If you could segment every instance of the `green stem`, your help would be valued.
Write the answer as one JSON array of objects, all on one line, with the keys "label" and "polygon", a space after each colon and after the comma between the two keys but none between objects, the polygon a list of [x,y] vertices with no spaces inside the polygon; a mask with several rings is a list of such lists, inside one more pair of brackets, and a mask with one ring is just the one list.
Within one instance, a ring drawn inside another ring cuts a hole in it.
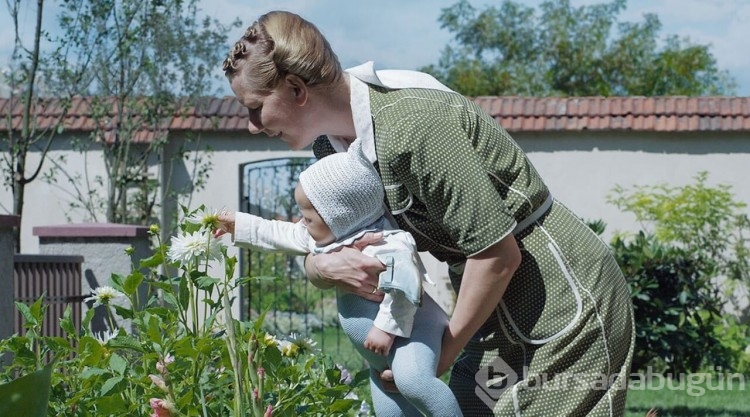
[{"label": "green stem", "polygon": [[112,312],[111,307],[107,304],[105,304],[106,309],[108,314],[107,314],[110,327],[110,331],[113,332],[117,329]]},{"label": "green stem", "polygon": [[243,391],[242,386],[242,369],[241,362],[238,356],[234,324],[231,311],[231,305],[229,300],[228,285],[228,279],[224,281],[222,296],[225,317],[227,337],[227,346],[234,371],[233,373],[235,382],[234,398],[235,416],[244,416],[245,414],[243,407],[242,395]]},{"label": "green stem", "polygon": [[198,331],[197,314],[197,309],[195,299],[197,297],[196,293],[196,289],[190,277],[187,277],[188,283],[187,282],[189,293],[188,301],[191,315],[192,322],[192,326],[193,334],[197,335]]}]

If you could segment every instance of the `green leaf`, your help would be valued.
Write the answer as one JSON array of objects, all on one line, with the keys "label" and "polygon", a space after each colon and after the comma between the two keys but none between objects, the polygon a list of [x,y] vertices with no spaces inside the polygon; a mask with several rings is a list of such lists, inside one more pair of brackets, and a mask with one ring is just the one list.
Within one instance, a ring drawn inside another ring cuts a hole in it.
[{"label": "green leaf", "polygon": [[67,305],[62,317],[60,320],[60,325],[61,329],[65,331],[69,335],[77,335],[77,333],[73,326],[72,317],[72,310],[71,305]]},{"label": "green leaf", "polygon": [[14,302],[17,308],[23,317],[25,321],[27,327],[33,326],[39,324],[39,322],[34,315],[29,307],[25,304],[21,302]]},{"label": "green leaf", "polygon": [[189,301],[189,290],[187,284],[187,279],[181,279],[179,283],[179,296],[180,306],[183,310],[187,309]]},{"label": "green leaf", "polygon": [[81,364],[85,366],[96,366],[100,365],[104,355],[103,349],[99,341],[89,336],[84,336],[80,338],[79,357],[81,360]]},{"label": "green leaf", "polygon": [[164,301],[176,308],[180,308],[181,307],[180,303],[177,299],[174,294],[170,293],[164,293],[163,296]]},{"label": "green leaf", "polygon": [[356,373],[351,384],[352,388],[358,386],[364,382],[364,381],[368,381],[370,377],[370,371],[367,369],[363,369],[365,370],[361,370]]},{"label": "green leaf", "polygon": [[116,314],[125,319],[133,319],[134,317],[134,312],[132,308],[128,307],[124,307],[119,305],[113,304],[111,304],[110,307],[113,307],[116,313]]},{"label": "green leaf", "polygon": [[114,415],[123,415],[123,411],[128,409],[127,405],[122,397],[119,393],[115,393],[108,396],[104,396],[97,399],[95,403],[97,407],[97,415],[105,416]]},{"label": "green leaf", "polygon": [[114,288],[118,290],[118,291],[125,292],[123,287],[124,281],[124,277],[123,279],[122,275],[116,273],[112,273],[110,277],[110,285]]},{"label": "green leaf", "polygon": [[149,284],[149,285],[157,288],[167,292],[174,292],[174,285],[170,283],[166,282],[151,281],[147,283]]},{"label": "green leaf", "polygon": [[91,308],[89,308],[84,315],[82,322],[82,329],[86,329],[90,328],[90,324],[95,314],[95,309]]},{"label": "green leaf", "polygon": [[195,277],[194,281],[196,285],[199,289],[208,289],[215,285],[220,283],[221,281],[217,278],[210,277],[205,275]]},{"label": "green leaf", "polygon": [[147,334],[151,342],[160,343],[162,339],[162,332],[159,325],[159,319],[154,316],[150,316],[148,323]]},{"label": "green leaf", "polygon": [[123,336],[118,336],[108,341],[108,347],[116,349],[129,349],[141,352],[144,352],[143,348],[138,340],[133,337],[129,335]]},{"label": "green leaf", "polygon": [[341,370],[337,368],[333,368],[329,369],[326,369],[325,374],[328,382],[332,385],[336,385],[340,383],[341,377]]},{"label": "green leaf", "polygon": [[140,285],[143,282],[144,278],[143,274],[138,271],[134,271],[127,277],[123,285],[123,288],[126,295],[133,295]]},{"label": "green leaf", "polygon": [[5,384],[0,385],[0,416],[46,417],[47,413],[49,400],[53,364],[49,364],[43,369],[24,376]]},{"label": "green leaf", "polygon": [[100,395],[103,396],[113,389],[117,384],[121,382],[124,378],[123,376],[116,376],[107,380],[102,386],[100,391]]},{"label": "green leaf", "polygon": [[225,256],[225,276],[228,278],[233,277],[237,261],[237,259],[235,256],[229,257]]},{"label": "green leaf", "polygon": [[71,346],[68,340],[64,338],[58,337],[46,337],[45,339],[48,345],[52,350],[57,352],[61,351],[66,352],[72,350]]},{"label": "green leaf", "polygon": [[119,375],[124,375],[128,365],[126,360],[120,356],[114,353],[110,357],[110,368],[114,371]]},{"label": "green leaf", "polygon": [[89,367],[85,369],[78,375],[82,379],[88,379],[94,376],[98,376],[110,373],[107,370],[99,368],[93,367]]},{"label": "green leaf", "polygon": [[689,294],[685,291],[681,291],[679,295],[679,300],[680,304],[686,304],[687,299]]},{"label": "green leaf", "polygon": [[153,256],[141,260],[139,264],[140,268],[154,268],[159,266],[163,263],[164,259],[161,251],[156,251]]},{"label": "green leaf", "polygon": [[350,399],[336,399],[327,409],[327,411],[332,412],[345,412],[351,409],[360,403],[356,400]]}]

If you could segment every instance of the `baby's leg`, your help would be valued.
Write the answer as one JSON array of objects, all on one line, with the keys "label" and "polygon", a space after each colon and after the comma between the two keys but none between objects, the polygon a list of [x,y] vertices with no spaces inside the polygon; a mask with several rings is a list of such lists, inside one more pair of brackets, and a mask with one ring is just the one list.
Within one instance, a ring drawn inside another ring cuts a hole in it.
[{"label": "baby's leg", "polygon": [[364,348],[364,342],[369,331],[373,326],[373,322],[379,310],[379,304],[351,294],[338,291],[337,298],[339,317],[342,328],[362,357],[368,361],[371,371],[371,379],[370,383],[372,400],[377,417],[401,417],[422,416],[401,394],[385,392],[382,388],[381,382],[374,372],[383,370],[389,367],[388,357],[377,354]]},{"label": "baby's leg", "polygon": [[377,375],[374,370],[371,370],[370,378],[371,395],[374,407],[375,414],[379,417],[421,417],[424,415],[419,411],[405,398],[401,394],[395,393],[390,393],[383,390],[380,379]]},{"label": "baby's leg", "polygon": [[439,416],[454,417],[462,415],[456,399],[449,387],[435,375],[440,353],[443,333],[448,323],[447,315],[430,297],[425,294],[422,307],[417,310],[412,334],[409,339],[397,338],[391,351],[392,359],[391,368],[393,372],[395,382],[401,394],[413,404],[419,410],[429,416]]}]

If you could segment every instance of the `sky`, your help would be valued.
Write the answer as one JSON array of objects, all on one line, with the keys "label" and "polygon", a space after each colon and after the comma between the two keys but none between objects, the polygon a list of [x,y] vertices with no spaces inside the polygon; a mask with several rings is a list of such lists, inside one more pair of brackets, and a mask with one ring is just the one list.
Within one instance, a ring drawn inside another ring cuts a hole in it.
[{"label": "sky", "polygon": [[[438,19],[442,9],[455,4],[459,0],[366,0],[362,1],[340,0],[200,0],[201,13],[228,23],[236,18],[242,20],[242,27],[229,32],[227,49],[257,17],[268,11],[277,9],[295,12],[317,25],[328,39],[345,68],[372,60],[378,69],[389,68],[412,69],[436,63],[442,50],[451,40],[451,34],[440,26]],[[657,13],[663,25],[661,36],[676,35],[689,38],[694,43],[709,44],[720,69],[727,70],[737,83],[737,95],[750,97],[750,49],[747,44],[750,40],[750,0],[628,0],[626,9],[619,17],[619,21],[641,22],[645,13]],[[7,68],[13,34],[13,27],[3,4],[0,9],[0,68]],[[33,26],[35,1],[23,0],[24,4],[23,24],[30,37]],[[469,0],[475,8],[481,9],[488,5],[500,5],[502,0]],[[606,2],[606,0],[570,0],[574,6]],[[524,4],[535,7],[543,0],[519,0]],[[225,86],[221,86],[218,95],[231,94]],[[44,18],[51,24],[55,20],[53,15]]]}]

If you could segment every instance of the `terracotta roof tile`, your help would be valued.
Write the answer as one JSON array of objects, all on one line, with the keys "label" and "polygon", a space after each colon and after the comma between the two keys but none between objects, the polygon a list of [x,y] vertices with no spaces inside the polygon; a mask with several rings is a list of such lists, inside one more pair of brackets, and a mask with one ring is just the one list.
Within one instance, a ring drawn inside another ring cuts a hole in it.
[{"label": "terracotta roof tile", "polygon": [[[750,97],[691,97],[677,96],[655,97],[561,97],[539,98],[510,96],[506,97],[478,97],[473,100],[506,129],[512,131],[561,131],[596,130],[673,131],[750,131]],[[234,132],[247,130],[247,113],[242,105],[233,97],[201,99],[196,105],[188,105],[177,111],[171,119],[165,120],[161,127],[176,130],[221,131]],[[68,102],[58,98],[38,103],[36,109],[38,113],[37,129],[51,128],[57,124],[59,117],[63,117],[62,124],[68,130],[92,131],[95,127],[94,121],[91,117],[91,97],[74,97]],[[19,100],[0,99],[0,129],[7,129],[7,113],[11,113],[11,127],[20,130],[23,107]],[[147,141],[154,137],[156,127],[144,127],[143,132],[137,139]],[[116,122],[116,107],[106,120],[105,128]],[[108,141],[111,134],[104,134]]]}]

